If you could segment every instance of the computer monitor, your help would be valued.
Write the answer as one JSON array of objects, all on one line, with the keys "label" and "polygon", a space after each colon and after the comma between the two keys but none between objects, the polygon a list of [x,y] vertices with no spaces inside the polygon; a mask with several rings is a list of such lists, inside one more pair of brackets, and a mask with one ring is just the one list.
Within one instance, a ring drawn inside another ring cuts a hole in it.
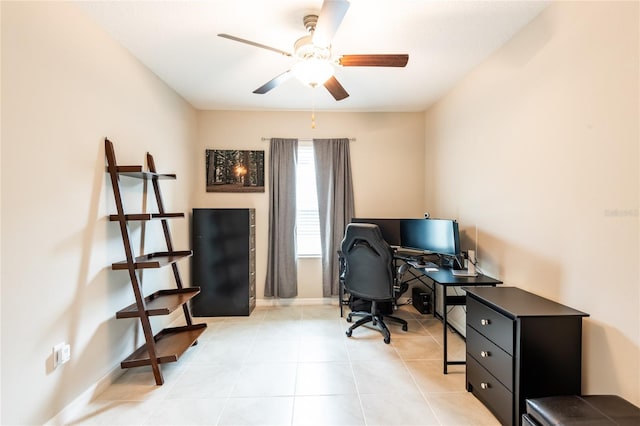
[{"label": "computer monitor", "polygon": [[451,256],[456,256],[460,254],[459,230],[457,221],[446,219],[403,219],[400,224],[400,238],[402,247],[418,250],[426,251],[432,253]]},{"label": "computer monitor", "polygon": [[401,246],[400,229],[400,221],[403,219],[399,219],[367,218],[352,218],[351,223],[368,223],[378,225],[383,237],[387,243],[391,246]]}]

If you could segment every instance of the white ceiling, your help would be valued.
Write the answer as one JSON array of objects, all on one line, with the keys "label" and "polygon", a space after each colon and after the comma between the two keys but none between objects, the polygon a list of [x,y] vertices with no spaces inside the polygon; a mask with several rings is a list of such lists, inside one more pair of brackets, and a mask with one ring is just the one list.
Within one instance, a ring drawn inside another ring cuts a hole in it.
[{"label": "white ceiling", "polygon": [[339,111],[422,111],[444,94],[493,51],[502,45],[546,7],[551,1],[353,0],[333,40],[332,49],[334,58],[343,54],[409,53],[407,68],[338,67],[335,76],[351,96],[338,102],[322,87],[313,90],[293,78],[262,96],[251,92],[291,67],[295,59],[267,50],[221,38],[217,33],[225,33],[291,52],[295,41],[306,34],[301,18],[310,12],[319,12],[323,0],[221,0],[179,1],[112,1],[78,1],[78,6],[152,71],[196,108],[234,110],[309,110],[314,103],[316,109]]}]

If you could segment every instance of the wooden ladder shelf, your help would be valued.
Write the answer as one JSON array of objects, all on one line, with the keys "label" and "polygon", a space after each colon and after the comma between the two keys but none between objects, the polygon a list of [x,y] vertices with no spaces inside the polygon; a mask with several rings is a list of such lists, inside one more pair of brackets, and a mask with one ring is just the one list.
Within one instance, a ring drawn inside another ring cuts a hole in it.
[{"label": "wooden ladder shelf", "polygon": [[[184,218],[184,213],[165,213],[158,180],[169,179],[177,179],[175,174],[157,174],[153,157],[147,152],[147,162],[149,171],[144,171],[142,166],[117,166],[113,143],[105,138],[105,152],[107,160],[107,170],[110,176],[116,205],[117,213],[108,216],[110,221],[119,223],[125,252],[126,259],[112,264],[112,270],[128,270],[136,302],[116,312],[116,318],[139,318],[146,342],[120,363],[122,368],[129,368],[150,365],[157,385],[162,385],[164,380],[160,367],[162,363],[176,362],[183,353],[194,344],[206,328],[206,324],[193,324],[187,302],[201,291],[199,287],[183,287],[177,262],[192,255],[192,251],[174,251],[167,219]],[[152,181],[153,187],[159,213],[125,214],[119,183],[120,176]],[[167,247],[167,251],[134,256],[128,228],[128,221],[148,221],[160,219]],[[169,265],[172,269],[176,288],[157,291],[147,296],[143,293],[138,273],[141,269],[152,268],[160,268]],[[164,329],[154,335],[149,318],[150,316],[167,315],[180,308],[183,310],[186,325]]]}]

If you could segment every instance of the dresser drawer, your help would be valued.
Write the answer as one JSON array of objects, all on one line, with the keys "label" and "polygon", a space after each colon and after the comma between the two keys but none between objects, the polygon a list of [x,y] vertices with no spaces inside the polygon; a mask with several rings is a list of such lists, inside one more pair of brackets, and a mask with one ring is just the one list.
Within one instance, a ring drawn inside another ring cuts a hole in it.
[{"label": "dresser drawer", "polygon": [[514,321],[468,295],[467,300],[467,325],[473,328],[500,347],[509,354],[513,356],[514,334]]},{"label": "dresser drawer", "polygon": [[483,367],[487,370],[509,390],[513,392],[513,358],[499,347],[471,327],[466,327],[466,336],[467,358],[472,357]]},{"label": "dresser drawer", "polygon": [[471,391],[493,413],[502,425],[513,425],[513,394],[494,377],[478,363],[472,357],[468,357],[466,368],[467,374],[467,389]]}]

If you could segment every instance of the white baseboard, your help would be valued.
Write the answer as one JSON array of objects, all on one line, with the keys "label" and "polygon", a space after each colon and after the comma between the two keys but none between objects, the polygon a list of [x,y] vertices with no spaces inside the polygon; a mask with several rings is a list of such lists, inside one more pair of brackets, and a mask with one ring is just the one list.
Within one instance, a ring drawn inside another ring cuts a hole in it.
[{"label": "white baseboard", "polygon": [[328,297],[326,298],[280,298],[258,299],[256,301],[256,306],[259,307],[286,306],[293,306],[316,305],[333,305],[338,306],[338,299],[335,297]]}]

